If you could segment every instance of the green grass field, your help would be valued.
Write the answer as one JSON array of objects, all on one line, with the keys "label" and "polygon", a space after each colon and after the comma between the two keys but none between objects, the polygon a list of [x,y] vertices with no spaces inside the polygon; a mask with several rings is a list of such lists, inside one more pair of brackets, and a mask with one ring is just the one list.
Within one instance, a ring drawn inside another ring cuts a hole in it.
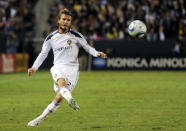
[{"label": "green grass field", "polygon": [[37,127],[27,127],[28,122],[38,116],[53,99],[55,96],[53,89],[53,82],[48,70],[47,72],[38,72],[30,78],[28,78],[26,73],[6,74],[0,74],[0,131],[186,131],[186,72],[151,72],[135,71],[123,72],[125,71],[117,72],[81,72],[77,86],[73,92],[73,96],[77,101],[81,109],[77,112],[71,109],[65,100],[63,102],[58,110]]}]

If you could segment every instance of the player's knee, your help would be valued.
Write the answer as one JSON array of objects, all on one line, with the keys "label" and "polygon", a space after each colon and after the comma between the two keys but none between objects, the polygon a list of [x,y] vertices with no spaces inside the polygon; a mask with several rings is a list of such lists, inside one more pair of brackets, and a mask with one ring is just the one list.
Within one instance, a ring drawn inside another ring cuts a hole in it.
[{"label": "player's knee", "polygon": [[59,78],[57,81],[58,88],[59,87],[66,86],[66,82],[64,78]]}]

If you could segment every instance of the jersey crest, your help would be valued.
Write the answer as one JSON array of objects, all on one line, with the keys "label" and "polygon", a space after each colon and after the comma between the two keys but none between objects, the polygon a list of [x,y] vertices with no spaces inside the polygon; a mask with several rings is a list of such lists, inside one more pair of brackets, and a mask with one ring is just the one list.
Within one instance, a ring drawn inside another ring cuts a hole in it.
[{"label": "jersey crest", "polygon": [[67,44],[70,45],[72,44],[72,41],[71,40],[67,40]]}]

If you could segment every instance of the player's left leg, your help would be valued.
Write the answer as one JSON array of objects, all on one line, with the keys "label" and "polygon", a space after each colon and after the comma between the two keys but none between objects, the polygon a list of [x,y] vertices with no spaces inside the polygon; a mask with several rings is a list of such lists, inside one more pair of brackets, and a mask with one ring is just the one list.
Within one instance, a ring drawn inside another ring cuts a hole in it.
[{"label": "player's left leg", "polygon": [[80,109],[77,103],[72,96],[69,88],[70,88],[68,84],[67,86],[67,83],[65,79],[63,78],[59,78],[57,82],[59,88],[59,92],[63,98],[65,98],[69,104],[70,107],[77,111]]}]

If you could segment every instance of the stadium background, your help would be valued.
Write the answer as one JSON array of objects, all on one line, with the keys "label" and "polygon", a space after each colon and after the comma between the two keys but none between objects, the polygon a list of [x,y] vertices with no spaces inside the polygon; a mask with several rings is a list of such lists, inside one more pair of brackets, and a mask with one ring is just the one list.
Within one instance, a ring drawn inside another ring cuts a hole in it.
[{"label": "stadium background", "polygon": [[[92,58],[85,52],[81,49],[79,54],[80,68],[81,70],[102,69],[132,69],[140,69],[144,70],[149,69],[180,69],[184,70],[186,67],[185,51],[186,25],[186,13],[184,0],[142,0],[138,1],[128,0],[116,0],[118,1],[110,0],[82,0],[78,1],[74,0],[44,0],[1,0],[0,5],[0,38],[1,42],[0,47],[1,59],[1,72],[24,71],[33,64],[33,62],[40,51],[43,41],[49,33],[53,31],[57,28],[56,17],[60,9],[67,8],[71,9],[73,13],[73,28],[81,32],[85,37],[90,45],[95,47],[99,50],[105,51],[108,55],[109,59],[105,61],[105,60]],[[127,28],[130,22],[136,19],[142,20],[147,25],[148,31],[144,39],[139,40],[130,37],[127,32]],[[52,52],[42,66],[41,69],[49,69],[52,65]],[[113,64],[109,66],[109,61],[112,61]]]}]

